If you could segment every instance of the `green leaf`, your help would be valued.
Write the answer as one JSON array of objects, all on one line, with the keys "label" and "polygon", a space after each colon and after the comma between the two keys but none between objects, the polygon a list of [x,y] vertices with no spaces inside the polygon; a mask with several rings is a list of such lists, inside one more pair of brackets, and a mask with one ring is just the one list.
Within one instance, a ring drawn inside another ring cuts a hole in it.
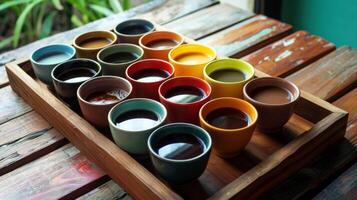
[{"label": "green leaf", "polygon": [[54,5],[57,10],[63,10],[63,7],[60,1],[61,0],[52,0],[53,5]]},{"label": "green leaf", "polygon": [[93,4],[90,4],[89,7],[98,13],[103,15],[105,16],[109,16],[115,14],[112,11],[108,9],[108,8]]},{"label": "green leaf", "polygon": [[77,27],[78,27],[83,25],[82,21],[75,15],[72,15],[71,18],[71,22]]},{"label": "green leaf", "polygon": [[0,4],[0,11],[4,10],[10,7],[22,4],[24,4],[32,1],[30,0],[18,0],[16,1],[8,1]]},{"label": "green leaf", "polygon": [[130,0],[123,0],[123,9],[126,10],[130,9]]},{"label": "green leaf", "polygon": [[9,38],[4,39],[0,41],[0,49],[2,49],[6,47],[10,46],[11,43],[13,39],[13,37],[9,37]]},{"label": "green leaf", "polygon": [[26,19],[26,18],[34,6],[41,2],[43,0],[36,0],[27,5],[21,14],[18,18],[15,25],[15,28],[13,36],[13,43],[14,47],[17,47],[18,45],[21,34],[21,31],[23,27],[24,23]]},{"label": "green leaf", "polygon": [[39,37],[42,38],[49,36],[52,30],[53,20],[57,13],[56,11],[52,11],[46,18],[43,24],[43,27],[42,32],[41,32]]},{"label": "green leaf", "polygon": [[123,9],[119,1],[120,0],[109,0],[109,3],[111,7],[114,12],[118,13],[123,11]]}]

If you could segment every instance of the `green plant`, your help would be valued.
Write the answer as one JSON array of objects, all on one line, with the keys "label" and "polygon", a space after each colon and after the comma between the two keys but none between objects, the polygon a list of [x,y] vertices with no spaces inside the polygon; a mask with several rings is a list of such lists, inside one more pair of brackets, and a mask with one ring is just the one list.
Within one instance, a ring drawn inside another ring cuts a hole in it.
[{"label": "green plant", "polygon": [[117,13],[130,8],[130,0],[122,0],[121,2],[118,0],[2,0],[0,4],[0,14],[2,17],[0,29],[0,49],[2,49],[10,46],[17,47],[18,45],[46,37],[54,33],[70,29],[77,26],[80,26],[94,20]]}]

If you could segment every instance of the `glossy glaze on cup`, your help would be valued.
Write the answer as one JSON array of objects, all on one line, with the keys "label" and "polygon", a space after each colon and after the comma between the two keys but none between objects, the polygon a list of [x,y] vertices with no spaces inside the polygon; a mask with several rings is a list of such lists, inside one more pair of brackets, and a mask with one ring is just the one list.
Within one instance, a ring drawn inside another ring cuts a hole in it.
[{"label": "glossy glaze on cup", "polygon": [[[211,149],[212,143],[211,137],[205,130],[198,126],[192,124],[184,123],[173,123],[161,127],[154,131],[150,136],[148,140],[148,146],[150,153],[150,157],[153,164],[157,172],[166,180],[171,183],[176,184],[181,184],[186,183],[198,178],[204,171],[206,169]],[[202,154],[192,158],[183,160],[178,160],[170,159],[162,157],[155,152],[153,146],[159,142],[159,140],[165,136],[172,134],[178,134],[181,133],[186,133],[191,134],[199,138],[204,144],[205,148]]]},{"label": "glossy glaze on cup", "polygon": [[[92,124],[98,127],[104,128],[109,126],[107,117],[110,109],[118,103],[127,99],[130,95],[132,91],[132,87],[130,83],[125,79],[120,77],[112,76],[103,76],[94,78],[85,82],[81,84],[77,91],[77,96],[83,117]],[[107,104],[95,104],[87,101],[88,96],[94,93],[113,90],[118,89],[126,91],[128,93],[126,97],[115,102]]]},{"label": "glossy glaze on cup", "polygon": [[[147,20],[143,19],[128,19],[130,20],[126,20],[120,23],[115,27],[114,31],[117,35],[120,43],[129,43],[138,45],[140,37],[141,37],[145,34],[151,32],[155,30],[155,25],[151,22]],[[149,30],[149,31],[144,33],[138,34],[126,34],[121,31],[123,29],[127,29],[125,28],[129,27],[133,25],[140,25],[147,26]]]},{"label": "glossy glaze on cup", "polygon": [[[192,76],[200,78],[203,78],[203,69],[206,64],[212,61],[216,58],[216,54],[215,50],[207,46],[199,44],[184,44],[172,49],[169,53],[169,61],[174,65],[175,69],[175,77],[184,76]],[[184,57],[185,57],[190,59],[186,60],[186,62],[182,62],[182,57]],[[187,61],[190,60],[190,62]]]},{"label": "glossy glaze on cup", "polygon": [[[215,151],[215,153],[221,157],[228,158],[236,156],[242,150],[243,150],[250,140],[254,131],[258,117],[258,113],[254,106],[248,102],[237,98],[227,97],[222,97],[210,101],[203,105],[199,112],[200,123],[202,128],[209,132],[212,137],[213,141],[213,148]],[[249,116],[250,120],[248,126],[242,128],[234,129],[225,129],[213,126],[206,121],[206,118],[209,113],[220,108],[231,108],[239,110],[245,113]]]},{"label": "glossy glaze on cup", "polygon": [[[240,59],[224,58],[226,59],[221,59],[213,61],[207,64],[204,68],[204,79],[211,85],[212,89],[212,98],[226,97],[230,97],[243,98],[243,88],[246,83],[254,77],[254,70],[253,66],[246,62]],[[224,82],[217,80],[213,79],[210,75],[214,72],[219,70],[223,70],[228,69],[238,70],[244,73],[245,77],[245,80],[234,82]]]},{"label": "glossy glaze on cup", "polygon": [[59,75],[67,70],[75,68],[80,68],[84,67],[85,68],[89,68],[95,71],[96,72],[92,77],[92,78],[101,75],[101,67],[99,63],[95,61],[88,59],[81,58],[79,59],[75,59],[69,60],[58,65],[52,70],[51,74],[52,80],[53,78],[53,83],[55,90],[59,97],[69,104],[75,106],[78,104],[77,97],[77,90],[80,85],[84,82],[87,81],[71,82],[66,82],[62,80],[58,79],[58,75]]},{"label": "glossy glaze on cup", "polygon": [[[52,44],[40,48],[34,51],[31,56],[30,59],[34,72],[37,78],[41,79],[40,80],[48,85],[52,85],[51,71],[52,71],[55,66],[61,63],[74,58],[76,53],[76,52],[75,48],[70,45],[66,44]],[[55,55],[53,54],[61,54],[66,55],[60,58],[54,58],[50,61],[45,62],[41,61],[46,57],[50,57]]]},{"label": "glossy glaze on cup", "polygon": [[[86,58],[96,60],[97,58],[97,53],[102,49],[109,46],[114,44],[117,43],[117,35],[110,31],[92,31],[80,35],[75,38],[73,42],[73,44],[76,49],[78,58]],[[93,38],[97,38],[106,39],[109,41],[108,44],[102,46],[90,48],[80,46],[85,41]]]},{"label": "glossy glaze on cup", "polygon": [[[168,55],[171,50],[176,47],[182,44],[183,44],[184,40],[183,36],[177,33],[170,31],[157,31],[149,33],[148,33],[142,36],[139,41],[139,45],[144,49],[145,54],[145,58],[152,59],[160,59],[168,61]],[[175,46],[171,46],[163,48],[154,48],[147,45],[156,41],[160,41],[161,40],[171,40],[176,42],[177,43]]]},{"label": "glossy glaze on cup", "polygon": [[[140,98],[148,98],[153,99],[158,101],[159,99],[159,95],[158,90],[160,85],[164,82],[172,77],[174,73],[174,67],[170,63],[163,60],[155,59],[145,59],[136,62],[132,64],[127,68],[126,73],[126,77],[132,85],[133,87],[133,97]],[[132,77],[133,75],[141,70],[145,70],[146,69],[155,69],[164,70],[169,73],[168,77],[158,81],[152,82],[143,82],[139,81]]]},{"label": "glossy glaze on cup", "polygon": [[[105,48],[100,51],[99,52],[97,56],[98,62],[102,65],[103,75],[112,75],[116,76],[125,77],[125,72],[127,67],[133,63],[141,59],[142,59],[144,52],[142,48],[136,45],[132,44],[125,43],[123,44],[118,44],[110,46]],[[121,52],[126,52],[135,54],[139,57],[131,61],[119,63],[112,63],[108,62],[105,60],[107,56]]]},{"label": "glossy glaze on cup", "polygon": [[[209,101],[211,97],[211,88],[209,84],[205,81],[201,79],[194,77],[176,77],[166,81],[160,85],[159,90],[160,102],[167,108],[168,112],[168,118],[169,122],[184,122],[196,124],[200,124],[199,123],[198,113],[202,105]],[[181,86],[187,86],[196,87],[203,91],[207,95],[203,98],[198,101],[190,103],[177,103],[170,101],[164,97],[170,89]]]},{"label": "glossy glaze on cup", "polygon": [[[132,154],[141,155],[148,153],[147,140],[150,134],[156,129],[164,124],[166,120],[167,116],[167,112],[165,107],[160,103],[156,101],[150,99],[142,98],[135,98],[127,100],[121,102],[115,106],[110,110],[107,118],[109,122],[111,133],[115,142],[119,147]],[[160,122],[155,126],[149,129],[144,130],[140,131],[133,131],[125,130],[121,129],[115,125],[115,119],[121,114],[128,111],[132,111],[133,110],[146,110],[154,112],[160,116]]]},{"label": "glossy glaze on cup", "polygon": [[[294,108],[300,96],[300,92],[297,86],[291,82],[281,78],[269,77],[265,77],[261,78],[257,78],[252,80],[246,84],[243,90],[244,94],[244,99],[254,105],[258,111],[259,117],[257,124],[258,128],[265,132],[278,132],[281,128],[289,119],[294,112]],[[279,87],[288,91],[292,96],[291,101],[287,103],[277,104],[270,104],[262,102],[257,101],[251,96],[254,91],[258,88],[269,86]]]}]

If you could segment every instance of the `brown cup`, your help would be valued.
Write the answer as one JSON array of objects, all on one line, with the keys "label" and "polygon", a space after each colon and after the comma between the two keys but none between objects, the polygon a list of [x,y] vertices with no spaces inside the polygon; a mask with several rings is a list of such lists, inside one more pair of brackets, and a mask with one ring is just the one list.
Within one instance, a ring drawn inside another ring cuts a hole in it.
[{"label": "brown cup", "polygon": [[86,58],[96,60],[97,58],[97,53],[102,49],[105,47],[115,44],[117,41],[117,37],[113,32],[109,31],[90,31],[92,32],[87,32],[78,36],[74,39],[73,44],[76,50],[78,59],[79,58]]},{"label": "brown cup", "polygon": [[[291,82],[281,78],[269,77],[263,77],[254,79],[249,82],[244,86],[243,91],[244,99],[251,103],[257,110],[259,117],[257,123],[257,128],[264,132],[278,132],[282,127],[289,119],[292,115],[297,101],[300,95],[300,92],[297,86]],[[285,91],[289,100],[279,102],[278,97],[281,98],[278,94],[274,92],[274,88],[281,91]],[[258,101],[257,97],[258,91],[264,91],[265,98],[264,101],[262,95]]]},{"label": "brown cup", "polygon": [[[78,88],[77,92],[77,96],[82,114],[83,114],[84,118],[96,127],[105,128],[109,126],[108,119],[107,117],[110,109],[118,103],[128,98],[132,91],[132,87],[129,81],[123,78],[115,76],[103,76],[91,79],[85,82]],[[106,104],[97,104],[87,101],[87,98],[91,95],[98,92],[109,91],[114,90],[119,89],[123,90],[127,92],[126,96],[114,102]]]}]

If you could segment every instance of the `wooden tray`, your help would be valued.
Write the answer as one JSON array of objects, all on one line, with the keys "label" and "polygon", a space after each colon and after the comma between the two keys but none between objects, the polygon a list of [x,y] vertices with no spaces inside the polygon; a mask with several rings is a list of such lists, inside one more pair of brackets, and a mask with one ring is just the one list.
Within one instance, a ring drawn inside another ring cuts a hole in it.
[{"label": "wooden tray", "polygon": [[[303,91],[301,93],[301,99],[296,107],[294,115],[284,127],[281,133],[274,135],[270,135],[255,131],[250,142],[242,153],[233,159],[225,160],[212,153],[207,168],[204,173],[198,180],[188,184],[177,186],[168,184],[159,177],[152,168],[149,161],[135,159],[115,145],[113,141],[97,130],[79,115],[70,109],[62,102],[42,83],[34,75],[30,61],[26,58],[14,61],[5,65],[11,87],[22,97],[55,128],[59,131],[87,156],[100,167],[135,199],[202,199],[257,198],[264,192],[278,184],[290,175],[305,165],[313,158],[326,148],[344,136],[347,120],[347,113],[336,107]],[[256,77],[269,76],[256,69]],[[196,42],[186,38],[186,43]]]}]

